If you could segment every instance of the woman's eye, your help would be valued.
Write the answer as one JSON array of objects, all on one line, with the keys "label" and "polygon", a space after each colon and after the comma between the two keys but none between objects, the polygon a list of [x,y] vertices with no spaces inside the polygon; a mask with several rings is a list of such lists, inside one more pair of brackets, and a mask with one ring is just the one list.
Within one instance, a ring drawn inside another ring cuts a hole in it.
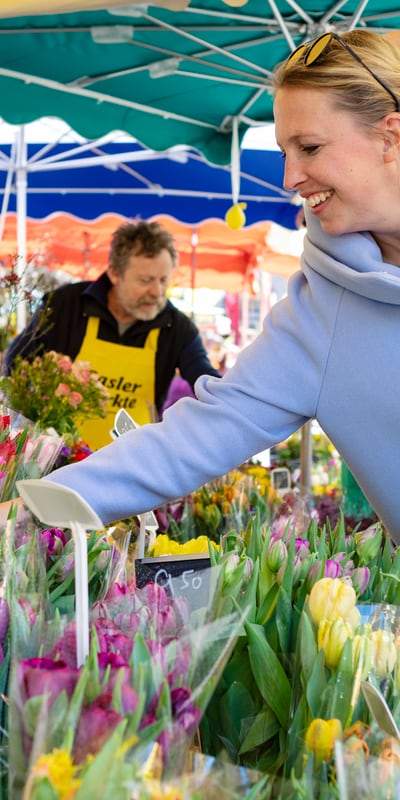
[{"label": "woman's eye", "polygon": [[318,151],[319,147],[318,145],[303,145],[301,149],[302,149],[302,151],[309,154],[313,154]]}]

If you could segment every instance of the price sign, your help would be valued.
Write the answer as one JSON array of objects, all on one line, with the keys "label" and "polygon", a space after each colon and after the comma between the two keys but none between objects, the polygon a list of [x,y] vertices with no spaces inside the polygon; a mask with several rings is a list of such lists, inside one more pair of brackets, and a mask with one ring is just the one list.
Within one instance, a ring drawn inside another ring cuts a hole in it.
[{"label": "price sign", "polygon": [[210,559],[208,554],[194,555],[170,556],[136,559],[135,563],[136,583],[139,589],[151,582],[163,587],[172,598],[181,597],[186,598],[192,610],[203,607],[208,605],[210,590]]}]

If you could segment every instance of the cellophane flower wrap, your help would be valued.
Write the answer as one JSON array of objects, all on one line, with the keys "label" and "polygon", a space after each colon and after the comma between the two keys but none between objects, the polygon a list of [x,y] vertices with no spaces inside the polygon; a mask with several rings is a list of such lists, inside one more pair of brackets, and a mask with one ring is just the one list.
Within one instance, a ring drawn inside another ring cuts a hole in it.
[{"label": "cellophane flower wrap", "polygon": [[[234,600],[227,590],[224,564],[212,566],[210,604],[194,611],[172,583],[166,589],[152,582],[140,590],[134,583],[112,582],[103,593],[103,599],[93,604],[90,617],[90,654],[83,666],[77,669],[75,621],[62,625],[63,619],[56,613],[37,653],[24,657],[23,646],[14,654],[9,704],[9,796],[16,800],[44,800],[48,798],[131,798],[134,785],[146,783],[146,770],[156,747],[160,755],[161,771],[157,779],[164,781],[183,775],[188,751],[192,744],[202,716],[243,625],[245,613],[234,609]],[[118,570],[121,582],[124,571]],[[61,786],[60,769],[64,776]]]},{"label": "cellophane flower wrap", "polygon": [[[253,568],[246,595],[250,608],[243,635],[239,638],[201,723],[201,737],[204,752],[264,771],[276,779],[276,786],[285,785],[285,796],[318,796],[316,786],[325,792],[336,792],[332,754],[336,737],[342,729],[344,735],[358,719],[370,721],[371,717],[360,690],[360,668],[367,663],[364,647],[374,647],[375,656],[362,672],[364,680],[377,681],[398,720],[398,668],[394,658],[393,641],[372,628],[371,622],[365,618],[365,607],[379,603],[395,607],[400,603],[400,549],[393,547],[378,523],[365,530],[357,530],[347,536],[342,516],[334,530],[327,524],[321,527],[315,518],[308,518],[304,527],[304,509],[292,508],[285,518],[279,515],[267,526],[255,516],[240,537],[228,534],[237,559],[251,558]],[[325,621],[318,638],[319,625],[310,618],[309,597],[313,587],[326,578],[338,580],[349,600],[350,619],[335,620],[333,628]],[[331,724],[322,733],[323,741],[327,743],[327,760],[315,764],[311,746],[313,730],[306,736],[309,726],[320,719]],[[377,668],[385,671],[384,677],[378,677]],[[360,644],[370,639],[370,645]]]},{"label": "cellophane flower wrap", "polygon": [[31,420],[38,423],[43,429],[52,428],[73,442],[79,439],[78,427],[84,420],[105,416],[108,392],[100,381],[98,374],[92,369],[89,362],[79,360],[72,362],[69,356],[51,350],[42,355],[38,355],[30,361],[20,356],[16,357],[10,375],[0,378],[0,387],[5,403]]},{"label": "cellophane flower wrap", "polygon": [[8,501],[18,496],[15,484],[18,479],[43,477],[52,469],[65,441],[54,429],[43,429],[12,409],[4,408],[0,414],[0,502]]}]

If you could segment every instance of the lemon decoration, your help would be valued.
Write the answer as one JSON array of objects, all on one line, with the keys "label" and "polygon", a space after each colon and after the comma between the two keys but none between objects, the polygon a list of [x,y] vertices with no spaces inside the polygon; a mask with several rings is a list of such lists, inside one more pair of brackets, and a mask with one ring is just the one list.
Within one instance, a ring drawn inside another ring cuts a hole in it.
[{"label": "lemon decoration", "polygon": [[248,204],[241,202],[236,203],[229,208],[225,215],[225,220],[229,227],[234,230],[241,229],[239,228],[243,227],[246,221],[246,217],[244,211]]}]

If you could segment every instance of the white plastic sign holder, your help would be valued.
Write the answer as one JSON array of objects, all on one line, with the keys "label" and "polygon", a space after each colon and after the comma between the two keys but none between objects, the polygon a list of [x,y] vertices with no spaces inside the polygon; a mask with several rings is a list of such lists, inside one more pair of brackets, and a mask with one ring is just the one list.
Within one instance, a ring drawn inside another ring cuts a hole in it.
[{"label": "white plastic sign holder", "polygon": [[89,652],[89,608],[88,585],[88,561],[86,532],[93,530],[102,530],[104,526],[101,520],[93,510],[79,494],[73,490],[42,479],[18,480],[16,485],[22,500],[36,518],[46,525],[53,527],[67,528],[71,530],[75,548],[75,604],[76,626],[77,666],[82,666]]}]

